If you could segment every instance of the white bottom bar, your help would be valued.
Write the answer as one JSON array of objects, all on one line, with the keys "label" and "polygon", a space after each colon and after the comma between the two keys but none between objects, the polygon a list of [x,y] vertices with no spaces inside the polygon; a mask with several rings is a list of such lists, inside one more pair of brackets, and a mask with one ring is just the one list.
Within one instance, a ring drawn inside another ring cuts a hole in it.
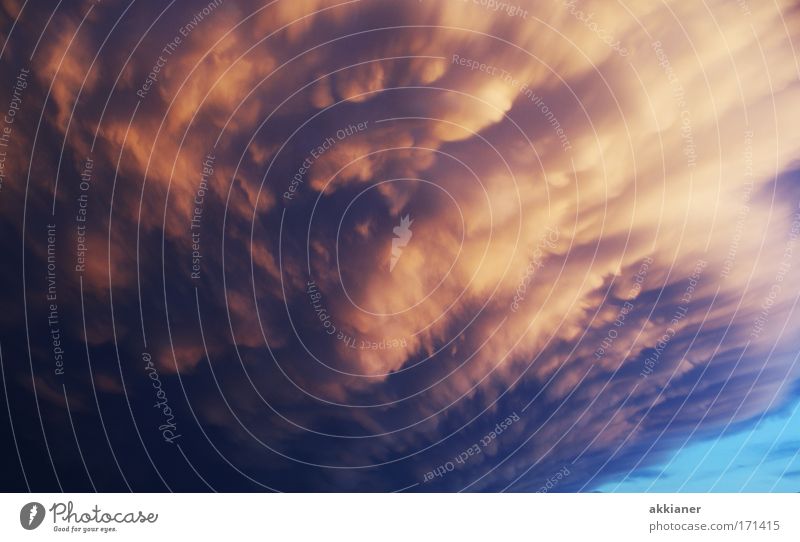
[{"label": "white bottom bar", "polygon": [[3,515],[0,531],[2,540],[98,539],[119,541],[136,540],[169,540],[190,536],[203,540],[302,540],[331,542],[445,540],[538,540],[543,539],[636,541],[649,540],[800,540],[798,512],[800,504],[799,494],[327,494],[29,494],[1,494]]}]

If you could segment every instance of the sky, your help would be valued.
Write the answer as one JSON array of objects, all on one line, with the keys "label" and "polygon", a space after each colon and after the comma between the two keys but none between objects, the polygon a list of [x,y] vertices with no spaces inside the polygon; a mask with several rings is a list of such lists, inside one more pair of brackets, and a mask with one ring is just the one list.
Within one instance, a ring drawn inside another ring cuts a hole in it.
[{"label": "sky", "polygon": [[797,335],[800,252],[799,9],[793,2],[350,0],[59,2],[0,0],[0,252],[0,375],[2,491],[575,492],[797,492],[800,486],[800,352]]},{"label": "sky", "polygon": [[642,469],[641,473],[633,470],[620,480],[609,481],[597,490],[608,492],[657,492],[661,493],[686,492],[795,492],[800,474],[800,458],[797,453],[798,443],[795,432],[800,416],[797,403],[787,412],[764,417],[744,431],[732,432],[714,439],[693,443],[689,440],[664,464]]}]

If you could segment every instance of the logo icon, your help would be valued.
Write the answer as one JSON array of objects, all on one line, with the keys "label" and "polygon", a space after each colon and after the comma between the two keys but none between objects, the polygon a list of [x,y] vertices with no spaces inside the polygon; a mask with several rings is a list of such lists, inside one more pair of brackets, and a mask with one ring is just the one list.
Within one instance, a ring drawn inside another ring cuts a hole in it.
[{"label": "logo icon", "polygon": [[402,254],[402,249],[407,246],[412,236],[412,232],[410,227],[413,222],[409,215],[407,215],[401,218],[400,225],[393,228],[393,232],[395,236],[392,239],[390,267],[390,272],[392,272],[399,259]]},{"label": "logo icon", "polygon": [[40,526],[44,519],[45,515],[45,507],[40,503],[34,501],[23,506],[20,512],[20,522],[23,528],[27,530],[33,530]]}]

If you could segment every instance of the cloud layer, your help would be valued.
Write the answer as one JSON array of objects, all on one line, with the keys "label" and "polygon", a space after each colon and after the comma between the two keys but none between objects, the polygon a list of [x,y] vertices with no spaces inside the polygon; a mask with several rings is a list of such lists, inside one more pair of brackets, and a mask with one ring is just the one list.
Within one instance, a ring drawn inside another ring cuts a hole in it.
[{"label": "cloud layer", "polygon": [[[554,490],[587,491],[663,460],[687,443],[741,430],[797,399],[797,241],[800,231],[798,65],[794,44],[800,31],[800,14],[790,1],[770,5],[568,1],[524,2],[500,10],[498,3],[456,0],[217,2],[159,6],[76,3],[55,11],[3,1],[2,64],[8,82],[30,71],[26,88],[3,88],[0,105],[18,103],[2,165],[3,248],[13,264],[4,269],[3,359],[8,395],[41,407],[42,429],[29,412],[11,409],[13,437],[42,458],[58,443],[50,474],[9,478],[8,485],[82,487],[99,470],[121,474],[108,487],[125,488],[141,470],[143,487],[304,490],[539,490],[561,472]],[[76,459],[77,446],[95,448],[86,477],[63,474]],[[160,413],[167,414],[181,438],[164,442]],[[82,430],[72,436],[59,421],[75,415]],[[57,372],[54,331],[64,351],[63,371]],[[158,391],[143,368],[146,356],[158,373]],[[127,437],[137,448],[113,454]],[[125,417],[109,429],[107,412]]]}]

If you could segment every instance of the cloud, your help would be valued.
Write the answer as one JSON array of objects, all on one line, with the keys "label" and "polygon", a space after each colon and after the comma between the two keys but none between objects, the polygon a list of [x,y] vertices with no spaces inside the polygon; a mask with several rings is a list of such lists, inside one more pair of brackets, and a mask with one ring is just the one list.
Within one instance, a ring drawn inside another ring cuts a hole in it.
[{"label": "cloud", "polygon": [[[447,488],[536,490],[548,475],[577,460],[563,488],[578,489],[647,462],[695,432],[703,438],[787,401],[796,373],[788,333],[797,323],[793,294],[800,286],[795,272],[799,209],[796,169],[800,112],[795,106],[798,69],[791,42],[798,35],[798,12],[787,1],[778,6],[639,3],[624,8],[602,2],[520,2],[520,13],[496,12],[455,0],[406,4],[302,1],[266,5],[222,3],[184,34],[196,10],[169,10],[153,29],[143,8],[133,8],[119,50],[104,51],[90,69],[103,29],[115,19],[113,7],[95,9],[92,24],[78,30],[78,6],[58,15],[33,62],[39,88],[32,90],[18,135],[22,147],[32,147],[36,108],[45,108],[29,201],[31,220],[47,218],[53,177],[59,174],[58,223],[74,231],[73,210],[81,165],[89,154],[98,162],[91,189],[90,255],[81,285],[94,303],[113,300],[119,312],[112,331],[99,312],[90,318],[88,343],[107,347],[114,340],[135,351],[147,332],[159,369],[197,382],[208,377],[205,359],[220,376],[224,390],[233,394],[244,425],[303,461],[351,468],[419,454],[393,470],[373,486],[385,490],[397,478],[421,479],[437,462],[457,454],[512,410],[522,418],[468,469],[452,473]],[[232,419],[216,399],[199,399],[201,419],[224,433]],[[413,218],[409,242],[391,267],[393,230],[405,215]],[[64,267],[63,304],[78,306],[78,278]],[[369,487],[356,473],[328,473],[331,486]],[[40,159],[64,145],[62,169]],[[48,257],[41,243],[31,243],[30,258],[42,262]],[[100,389],[119,394],[116,379],[104,374]],[[20,179],[27,164],[9,161],[8,171]],[[334,437],[382,435],[356,444]],[[227,380],[248,388],[246,393],[224,388]],[[239,427],[227,437],[249,443]],[[280,420],[263,421],[263,412],[280,413]],[[21,180],[7,193],[21,198]]]}]

